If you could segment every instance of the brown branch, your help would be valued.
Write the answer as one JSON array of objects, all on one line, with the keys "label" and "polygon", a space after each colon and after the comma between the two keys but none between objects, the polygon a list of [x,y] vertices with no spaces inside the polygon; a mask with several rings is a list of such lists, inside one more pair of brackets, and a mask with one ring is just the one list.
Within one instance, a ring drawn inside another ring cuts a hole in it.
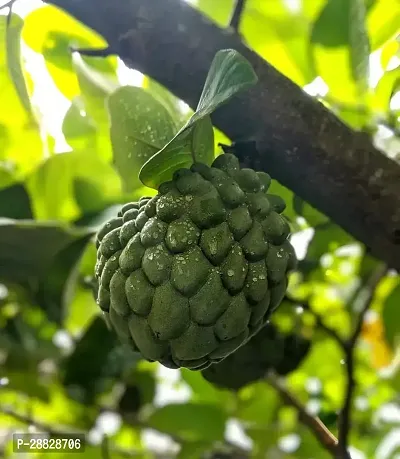
[{"label": "brown branch", "polygon": [[[61,431],[49,425],[42,422],[31,417],[17,412],[6,406],[2,406],[0,409],[0,413],[11,417],[20,422],[29,426],[33,426],[40,430],[49,434],[52,436],[56,436],[62,433],[67,433],[72,432],[72,428],[66,428]],[[73,429],[73,433],[85,434],[85,431],[78,429]]]},{"label": "brown branch", "polygon": [[14,4],[18,0],[11,0],[9,1],[4,4],[0,6],[0,11],[1,11],[6,8],[10,8],[10,10],[11,10]]},{"label": "brown branch", "polygon": [[10,27],[13,10],[13,7],[17,0],[11,0],[0,6],[0,12],[7,8],[9,8],[9,10],[7,14],[7,19],[6,21],[7,29]]},{"label": "brown branch", "polygon": [[266,379],[270,385],[276,389],[286,404],[290,405],[296,409],[298,413],[300,421],[309,428],[318,440],[322,447],[331,453],[335,458],[337,454],[338,441],[334,435],[329,430],[318,417],[314,417],[308,413],[305,406],[292,394],[288,390],[280,380],[278,376],[273,372],[269,372],[266,377]]},{"label": "brown branch", "polygon": [[[51,436],[57,437],[72,432],[86,435],[88,433],[83,430],[69,427],[64,428],[61,430],[56,429],[52,426],[17,412],[10,408],[5,406],[0,406],[0,413],[9,416],[18,421],[29,426],[33,426],[43,433],[47,433]],[[114,447],[109,447],[108,442],[103,440],[101,447],[103,458],[107,458],[106,451],[110,456],[110,453],[115,453],[122,457],[130,458],[141,457],[143,456],[143,452],[138,451],[138,452],[128,450]],[[165,456],[157,455],[153,456],[161,459]]]},{"label": "brown branch", "polygon": [[230,27],[234,29],[237,32],[239,32],[241,19],[244,11],[246,0],[236,0],[235,5],[230,22]]},{"label": "brown branch", "polygon": [[345,344],[345,356],[347,383],[345,397],[343,407],[340,414],[339,421],[339,450],[343,458],[351,458],[348,452],[348,440],[351,428],[351,411],[354,393],[356,388],[355,371],[355,351],[358,339],[361,333],[365,317],[372,304],[377,287],[379,283],[386,274],[388,269],[386,265],[381,264],[372,274],[365,287],[368,291],[366,298],[358,316],[353,333]]},{"label": "brown branch", "polygon": [[196,107],[212,60],[219,49],[234,48],[250,61],[259,78],[258,84],[218,110],[213,117],[213,123],[233,141],[254,139],[258,150],[252,154],[244,154],[241,160],[247,166],[267,171],[277,180],[322,212],[371,249],[371,253],[385,261],[391,267],[400,269],[400,166],[374,147],[368,135],[352,131],[331,112],[297,86],[244,44],[238,35],[220,28],[186,2],[173,0],[57,0],[46,1],[62,8],[104,36],[111,48],[116,51],[126,64],[152,77],[192,107]]}]

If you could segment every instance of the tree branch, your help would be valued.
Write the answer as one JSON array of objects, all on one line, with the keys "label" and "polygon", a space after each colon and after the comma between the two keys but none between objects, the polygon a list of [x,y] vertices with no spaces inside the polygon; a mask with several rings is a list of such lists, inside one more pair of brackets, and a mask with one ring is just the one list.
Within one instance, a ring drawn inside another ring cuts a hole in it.
[{"label": "tree branch", "polygon": [[366,134],[353,132],[319,102],[313,99],[254,52],[247,48],[238,35],[222,29],[202,15],[186,2],[174,0],[49,0],[46,1],[62,8],[101,34],[127,65],[145,73],[165,86],[192,107],[196,106],[212,60],[219,49],[234,48],[248,59],[259,77],[258,85],[216,111],[213,121],[231,140],[255,140],[258,152],[240,158],[245,165],[267,171],[276,179],[328,216],[356,238],[370,247],[372,254],[386,261],[391,267],[400,269],[400,166],[375,148]]},{"label": "tree branch", "polygon": [[102,458],[100,459],[111,459],[109,443],[107,435],[104,435],[101,444],[101,448]]},{"label": "tree branch", "polygon": [[2,9],[8,8],[12,9],[12,8],[14,4],[17,0],[9,0],[9,1],[2,5],[0,5],[0,11],[4,10]]},{"label": "tree branch", "polygon": [[[43,433],[47,433],[52,436],[56,437],[69,432],[84,434],[88,434],[83,430],[69,427],[62,430],[58,430],[52,426],[17,412],[10,408],[5,406],[0,406],[0,413],[11,417],[17,421],[29,426],[33,426]],[[110,447],[108,441],[103,439],[102,443],[100,446],[103,459],[107,459],[107,453],[109,457],[112,452],[122,457],[129,458],[143,457],[143,452],[137,451],[138,452],[114,447]],[[161,459],[166,457],[163,455],[154,455],[154,457]]]},{"label": "tree branch", "polygon": [[339,450],[341,454],[340,458],[351,458],[348,452],[348,442],[351,426],[351,411],[354,393],[356,388],[355,371],[355,351],[359,336],[360,336],[365,317],[372,304],[377,286],[382,279],[386,274],[388,269],[386,265],[382,264],[372,274],[365,287],[369,289],[363,305],[357,318],[354,331],[350,337],[345,343],[345,354],[346,368],[347,384],[344,402],[339,419]]},{"label": "tree branch", "polygon": [[306,311],[313,315],[315,319],[317,326],[337,342],[338,345],[343,349],[345,349],[346,345],[345,341],[342,338],[337,332],[336,330],[332,328],[325,324],[323,317],[312,309],[310,305],[306,302],[298,301],[286,295],[285,299],[288,303],[302,307]]},{"label": "tree branch", "polygon": [[306,409],[298,399],[294,397],[294,395],[290,393],[274,372],[269,372],[266,377],[266,379],[270,385],[276,389],[285,403],[295,408],[298,412],[300,421],[310,429],[317,439],[323,448],[330,452],[335,458],[337,454],[338,441],[336,438],[323,423],[320,419],[309,414]]},{"label": "tree branch", "polygon": [[230,27],[232,28],[238,33],[240,28],[240,24],[242,16],[245,6],[246,0],[236,0],[235,5],[230,22]]}]

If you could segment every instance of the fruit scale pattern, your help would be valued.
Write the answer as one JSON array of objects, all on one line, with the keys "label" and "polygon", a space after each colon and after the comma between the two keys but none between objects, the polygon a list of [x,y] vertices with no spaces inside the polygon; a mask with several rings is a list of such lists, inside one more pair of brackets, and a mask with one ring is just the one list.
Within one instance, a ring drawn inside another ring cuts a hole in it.
[{"label": "fruit scale pattern", "polygon": [[221,361],[245,343],[263,327],[284,296],[287,286],[287,273],[296,266],[295,252],[288,240],[289,225],[281,213],[285,207],[284,201],[278,196],[266,194],[272,179],[268,174],[240,167],[238,159],[233,154],[222,154],[215,159],[211,167],[201,163],[195,163],[188,169],[180,169],[174,172],[172,180],[161,184],[155,197],[142,197],[138,202],[124,205],[118,215],[106,223],[97,234],[97,261],[95,271],[97,283],[97,302],[103,312],[107,322],[123,342],[127,343],[149,361],[158,361],[169,368],[185,367],[194,370],[201,370]]}]

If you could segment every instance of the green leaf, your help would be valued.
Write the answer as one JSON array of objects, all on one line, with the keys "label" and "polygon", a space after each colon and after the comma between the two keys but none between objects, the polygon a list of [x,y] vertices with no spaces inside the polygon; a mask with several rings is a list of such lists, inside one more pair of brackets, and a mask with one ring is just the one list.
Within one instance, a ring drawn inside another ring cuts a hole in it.
[{"label": "green leaf", "polygon": [[286,208],[283,213],[291,222],[294,222],[297,217],[297,214],[293,206],[293,192],[281,184],[276,180],[272,180],[271,184],[268,190],[268,194],[280,196],[284,200],[286,204]]},{"label": "green leaf", "polygon": [[[116,90],[119,86],[116,76],[111,74],[106,76],[99,71],[89,66],[78,52],[74,52],[72,55],[72,61],[73,67],[77,75],[81,90],[83,94],[83,98],[85,99],[87,93],[93,97],[101,99],[100,107],[105,109],[104,98]],[[96,108],[93,112],[97,112],[97,105]],[[87,102],[86,105],[90,105]]]},{"label": "green leaf", "polygon": [[[200,442],[196,443],[196,442],[189,442],[181,445],[180,451],[176,457],[176,459],[198,459],[199,457],[203,457],[208,445]],[[219,457],[221,456],[216,456]]]},{"label": "green leaf", "polygon": [[301,441],[299,447],[295,453],[296,459],[304,459],[312,457],[318,457],[318,459],[329,459],[333,456],[324,448],[313,434],[307,427],[300,424],[298,433],[301,437]]},{"label": "green leaf", "polygon": [[309,245],[307,253],[307,259],[318,260],[325,254],[333,251],[340,247],[354,242],[354,239],[340,227],[330,222],[330,223],[323,224],[315,228],[315,233]]},{"label": "green leaf", "polygon": [[[0,157],[0,161],[5,161],[13,167],[15,174],[19,178],[34,168],[43,155],[43,146],[37,124],[33,122],[22,103],[23,100],[18,94],[10,72],[11,66],[15,75],[16,70],[14,61],[16,52],[15,35],[19,32],[15,29],[13,32],[12,44],[8,43],[12,50],[13,54],[9,57],[5,52],[0,53],[0,95],[2,107],[0,114],[0,138],[1,144]],[[6,49],[7,43],[6,32],[7,28],[5,15],[0,15],[0,49]]]},{"label": "green leaf", "polygon": [[109,95],[113,92],[120,86],[117,80],[117,75],[109,73],[102,73],[87,64],[79,53],[73,53],[72,58],[73,67],[76,73],[81,93],[81,97],[84,107],[85,118],[89,118],[93,123],[95,127],[95,151],[98,156],[107,161],[110,161],[112,157],[112,148],[110,139],[109,120],[106,101]]},{"label": "green leaf", "polygon": [[191,142],[191,150],[194,157],[196,161],[206,163],[214,159],[214,132],[212,122],[210,116],[206,116],[198,121],[195,125],[193,131]]},{"label": "green leaf", "polygon": [[[157,386],[156,378],[154,372],[147,368],[141,368],[140,361],[138,365],[130,369],[124,377],[126,384],[127,389],[135,387],[138,391],[140,399],[141,406],[148,404],[152,404],[156,394]],[[121,408],[125,408],[125,411],[128,411],[129,400],[125,400],[125,404],[119,405]]]},{"label": "green leaf", "polygon": [[14,372],[4,371],[2,373],[3,377],[7,377],[9,381],[7,388],[25,396],[32,397],[48,402],[49,400],[48,389],[45,384],[40,381],[40,376],[32,372],[25,371],[23,372]]},{"label": "green leaf", "polygon": [[124,86],[112,93],[108,100],[108,107],[111,123],[110,132],[115,166],[122,179],[124,192],[131,192],[144,187],[139,179],[139,172],[143,164],[169,141],[174,134],[175,125],[166,108],[148,92],[142,88],[130,86]]},{"label": "green leaf", "polygon": [[180,99],[172,93],[165,87],[153,79],[145,75],[142,85],[143,88],[150,92],[152,96],[162,103],[168,111],[171,117],[174,121],[176,130],[181,126],[187,122],[188,116],[187,114],[183,114],[180,105]]},{"label": "green leaf", "polygon": [[[299,269],[306,280],[309,275],[313,275],[314,269],[319,268],[321,258],[324,254],[331,253],[340,247],[355,242],[353,238],[341,228],[331,222],[327,222],[317,226],[314,229],[314,234],[308,246],[306,256],[299,264]],[[320,274],[317,270],[317,276]]]},{"label": "green leaf", "polygon": [[216,2],[213,0],[199,0],[194,3],[195,7],[201,11],[201,12],[209,17],[218,24],[223,27],[228,26],[230,17],[231,17],[235,4],[235,0],[219,0]]},{"label": "green leaf", "polygon": [[83,215],[92,214],[100,211],[104,209],[109,203],[107,197],[102,194],[100,185],[88,178],[82,177],[77,177],[73,179],[73,191],[75,200]]},{"label": "green leaf", "polygon": [[99,141],[96,126],[93,120],[87,115],[82,97],[78,96],[73,99],[70,106],[65,115],[62,124],[62,131],[66,141],[73,151],[97,152],[99,145]]},{"label": "green leaf", "polygon": [[[86,48],[101,48],[107,46],[106,41],[99,35],[60,9],[53,6],[46,6],[34,10],[26,16],[22,36],[26,44],[44,57],[47,69],[61,93],[70,100],[81,93],[78,79],[74,71],[70,46]],[[116,69],[117,61],[115,57],[102,58],[90,57],[83,57],[84,61],[99,71],[113,75]]]},{"label": "green leaf", "polygon": [[[309,61],[308,45],[309,41],[309,18],[292,11],[284,0],[275,0],[272,7],[268,2],[261,2],[257,0],[247,0],[240,24],[240,32],[248,46],[290,79],[300,85],[305,84],[313,80],[316,76]],[[210,17],[222,27],[227,27],[235,6],[235,0],[220,0],[216,2],[212,0],[198,0],[195,5],[200,11]],[[312,8],[318,7],[318,0],[311,0]],[[301,6],[307,3],[303,0]]]},{"label": "green leaf", "polygon": [[309,44],[309,19],[298,13],[289,10],[284,1],[275,1],[273,8],[267,3],[256,0],[246,0],[246,8],[240,26],[240,30],[249,46],[278,70],[297,84],[302,86],[310,82],[317,76],[310,61]]},{"label": "green leaf", "polygon": [[195,161],[202,162],[206,164],[210,164],[214,158],[214,132],[210,117],[206,116],[198,121],[188,129],[182,131],[170,142],[144,165],[140,172],[140,178],[145,185],[152,188],[157,189],[160,184],[171,179],[173,174],[177,169],[189,167]]},{"label": "green leaf", "polygon": [[88,235],[93,233],[83,228],[72,228],[61,224],[51,223],[40,223],[28,220],[19,221],[0,218],[0,279],[4,281],[23,283],[35,280],[46,274],[54,261],[54,257],[73,242],[88,237]]},{"label": "green leaf", "polygon": [[13,219],[30,219],[33,217],[32,212],[30,198],[25,186],[21,183],[15,183],[10,186],[2,189],[0,189],[0,217],[5,217]]},{"label": "green leaf", "polygon": [[[211,121],[205,121],[213,111],[233,97],[239,92],[249,88],[257,82],[257,76],[248,61],[235,50],[230,49],[218,51],[212,62],[196,111],[171,141],[160,151],[149,159],[142,167],[139,176],[142,183],[151,188],[157,189],[161,183],[171,178],[174,171],[182,167],[186,167],[195,161],[200,161],[207,164],[211,163],[214,157],[214,140],[211,144]],[[212,149],[205,149],[212,145]],[[197,125],[201,121],[201,126]]]},{"label": "green leaf", "polygon": [[336,410],[340,408],[343,400],[343,392],[345,376],[341,370],[342,350],[330,339],[326,339],[311,347],[311,349],[300,370],[293,374],[290,381],[289,389],[298,395],[300,399],[309,397],[305,386],[310,374],[319,379],[322,385],[321,396],[323,396],[326,404],[326,409],[332,410]]},{"label": "green leaf", "polygon": [[[6,164],[2,163],[4,164],[0,164],[0,189],[2,189],[10,186],[16,182],[15,172],[12,169],[12,167],[7,167],[7,162]],[[0,141],[3,140],[1,134],[1,124],[0,127]]]},{"label": "green leaf", "polygon": [[73,67],[77,76],[86,112],[99,126],[106,125],[108,124],[108,116],[106,108],[106,98],[120,86],[117,80],[116,74],[110,75],[104,74],[90,67],[83,59],[80,54],[75,52],[72,56]]},{"label": "green leaf", "polygon": [[298,196],[294,196],[293,201],[293,205],[298,215],[303,217],[311,227],[313,227],[325,223],[329,221],[328,217],[320,212]]},{"label": "green leaf", "polygon": [[[4,367],[9,371],[15,373],[37,373],[39,363],[46,359],[53,359],[58,357],[59,350],[51,341],[55,329],[47,322],[45,317],[40,309],[31,305],[24,301],[22,297],[18,296],[19,301],[21,301],[22,310],[12,317],[7,317],[6,308],[3,307],[3,313],[1,319],[3,327],[0,342],[0,348],[6,352],[7,357],[4,363]],[[37,324],[41,324],[40,328]]]},{"label": "green leaf", "polygon": [[[122,205],[114,205],[107,207],[100,211],[93,214],[90,213],[83,216],[73,223],[78,226],[88,227],[94,231],[98,231],[107,221],[116,216],[121,209]],[[140,197],[138,195],[138,200]]]},{"label": "green leaf", "polygon": [[387,341],[394,350],[398,344],[400,336],[400,283],[392,291],[386,299],[383,305],[382,317],[384,325],[385,335]]},{"label": "green leaf", "polygon": [[[79,389],[79,401],[85,403],[89,403],[93,402],[96,391],[96,383],[101,379],[109,356],[113,350],[117,347],[118,343],[117,336],[108,329],[103,317],[97,316],[93,320],[87,327],[77,344],[74,351],[65,361],[63,365],[64,370],[63,383],[66,387],[71,386],[77,386]],[[81,370],[85,367],[85,371]],[[78,399],[78,393],[76,395]]]},{"label": "green leaf", "polygon": [[386,71],[387,68],[392,59],[400,55],[400,43],[395,39],[393,39],[386,42],[381,51],[380,62],[383,70]]},{"label": "green leaf", "polygon": [[326,0],[302,0],[301,9],[302,14],[310,21],[313,22],[318,16],[322,9],[326,4]]},{"label": "green leaf", "polygon": [[258,78],[249,62],[235,50],[230,49],[218,51],[214,58],[209,71],[207,77],[195,114],[191,117],[191,124],[197,120],[212,113],[220,106],[225,103],[239,92],[246,90],[257,83]]},{"label": "green leaf", "polygon": [[260,426],[267,426],[272,423],[275,414],[275,410],[278,406],[280,401],[278,395],[274,389],[268,386],[263,382],[258,382],[243,388],[239,393],[238,405],[235,417],[250,424],[256,424]]},{"label": "green leaf", "polygon": [[187,403],[185,404],[169,404],[154,411],[149,417],[147,421],[148,426],[165,433],[170,434],[191,442],[205,441],[212,442],[222,440],[224,435],[226,416],[218,407],[212,405],[204,404]]},{"label": "green leaf", "polygon": [[[84,181],[86,185],[86,193],[89,186],[92,190],[91,194],[93,201],[91,205],[92,209],[100,210],[107,202],[112,203],[120,199],[121,193],[119,179],[112,166],[108,164],[89,152],[70,152],[53,156],[44,161],[40,166],[29,178],[27,182],[27,187],[30,193],[36,218],[46,220],[51,219],[71,221],[87,211],[87,207],[82,201],[82,189],[77,190],[76,180]],[[80,200],[79,204],[84,205],[83,209],[79,209],[76,197]]]},{"label": "green leaf", "polygon": [[366,26],[366,11],[365,0],[350,0],[349,21],[349,48],[352,73],[354,79],[360,87],[360,93],[363,94],[367,89],[369,73],[369,64],[370,46],[368,34]]},{"label": "green leaf", "polygon": [[[99,312],[98,306],[95,301],[93,291],[83,287],[80,281],[83,277],[80,273],[73,298],[64,316],[63,325],[64,328],[73,335],[80,334],[82,330]],[[93,274],[93,266],[90,274]],[[91,243],[87,247],[91,247]]]},{"label": "green leaf", "polygon": [[22,65],[21,50],[21,33],[23,25],[23,20],[15,14],[12,14],[6,37],[6,47],[8,70],[13,82],[14,86],[22,104],[27,112],[31,115],[31,105],[24,74],[24,69]]},{"label": "green leaf", "polygon": [[210,403],[216,403],[222,391],[215,387],[210,383],[202,376],[201,372],[197,372],[182,368],[180,371],[182,379],[191,388],[193,393],[193,397],[198,401]]},{"label": "green leaf", "polygon": [[361,0],[328,0],[314,24],[311,33],[311,50],[317,72],[329,87],[329,93],[332,98],[339,101],[354,104],[359,102],[359,95],[365,91],[365,82],[368,75],[368,61],[369,57],[368,36],[365,27],[365,11]]},{"label": "green leaf", "polygon": [[343,122],[355,130],[360,130],[370,125],[371,121],[371,114],[369,109],[366,105],[350,104],[335,103],[335,101],[330,101],[329,96],[324,99],[328,108]]},{"label": "green leaf", "polygon": [[376,87],[375,91],[373,95],[372,106],[375,110],[383,114],[389,113],[390,107],[390,102],[396,91],[400,86],[400,66],[396,68],[385,72],[379,81]]},{"label": "green leaf", "polygon": [[373,257],[368,253],[364,253],[360,261],[358,271],[358,276],[362,282],[363,283],[364,283],[369,279],[370,279],[372,275],[377,269],[380,263],[381,262],[377,259]]},{"label": "green leaf", "polygon": [[368,2],[372,4],[368,12],[367,23],[368,31],[371,43],[371,51],[375,51],[383,45],[389,40],[396,37],[400,31],[400,5],[398,0],[381,0],[373,2]]},{"label": "green leaf", "polygon": [[181,375],[184,382],[189,385],[192,390],[192,400],[196,402],[207,403],[218,405],[225,411],[228,412],[230,407],[234,406],[235,402],[235,396],[230,390],[222,390],[216,387],[205,379],[200,372],[192,371],[185,369],[181,369]]},{"label": "green leaf", "polygon": [[49,320],[58,324],[62,323],[66,316],[67,310],[73,300],[78,274],[78,264],[88,243],[93,235],[89,234],[72,242],[66,247],[60,250],[54,257],[44,278],[40,278],[35,295],[36,301],[45,312]]}]

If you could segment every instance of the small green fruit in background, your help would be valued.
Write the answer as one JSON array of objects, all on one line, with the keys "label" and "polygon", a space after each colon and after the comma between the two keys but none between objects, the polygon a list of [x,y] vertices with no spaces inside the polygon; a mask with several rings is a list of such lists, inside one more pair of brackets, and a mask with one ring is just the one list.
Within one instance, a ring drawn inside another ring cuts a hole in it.
[{"label": "small green fruit in background", "polygon": [[284,376],[297,369],[308,354],[311,346],[310,341],[300,335],[293,334],[282,334],[272,323],[268,323],[253,337],[236,351],[221,362],[206,369],[202,373],[203,377],[210,382],[222,388],[234,390],[238,390],[250,383],[260,380],[265,377],[267,372],[272,369],[279,375]]},{"label": "small green fruit in background", "polygon": [[268,174],[240,167],[237,157],[228,153],[216,158],[211,167],[201,163],[195,163],[188,169],[180,169],[175,172],[171,181],[161,184],[154,198],[142,198],[136,203],[126,204],[116,218],[107,222],[97,235],[98,258],[95,274],[98,282],[97,301],[111,326],[123,341],[129,343],[146,359],[159,362],[170,368],[186,367],[195,370],[203,369],[214,363],[219,362],[245,343],[265,325],[270,315],[279,306],[287,287],[287,272],[295,267],[295,253],[288,239],[289,225],[281,213],[285,206],[282,199],[266,194],[271,181]]}]

